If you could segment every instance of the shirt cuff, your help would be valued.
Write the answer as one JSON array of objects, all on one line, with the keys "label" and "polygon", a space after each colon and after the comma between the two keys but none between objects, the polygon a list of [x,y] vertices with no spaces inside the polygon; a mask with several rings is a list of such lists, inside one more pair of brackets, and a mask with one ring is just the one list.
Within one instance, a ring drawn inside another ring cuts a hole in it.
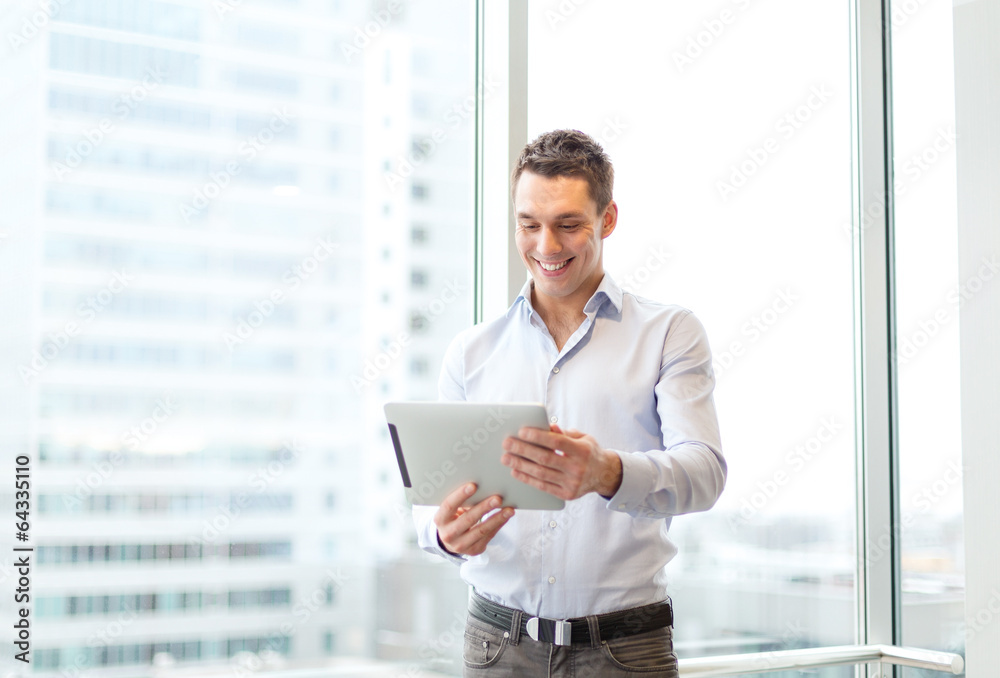
[{"label": "shirt cuff", "polygon": [[447,548],[440,539],[439,534],[435,531],[435,536],[437,543],[437,549],[443,557],[459,564],[463,563],[467,558],[467,556],[454,553],[447,549]]},{"label": "shirt cuff", "polygon": [[[436,526],[431,517],[437,507],[423,507],[413,506],[413,512],[414,520],[417,524],[418,545],[426,552],[434,554],[454,563],[460,565],[467,560],[466,556],[452,553],[446,550],[440,541]],[[419,515],[424,511],[431,515]]]},{"label": "shirt cuff", "polygon": [[633,515],[640,515],[648,512],[644,507],[645,500],[654,489],[656,476],[656,469],[651,460],[641,453],[629,453],[617,450],[609,450],[619,455],[622,466],[622,480],[618,490],[608,501],[608,508]]}]

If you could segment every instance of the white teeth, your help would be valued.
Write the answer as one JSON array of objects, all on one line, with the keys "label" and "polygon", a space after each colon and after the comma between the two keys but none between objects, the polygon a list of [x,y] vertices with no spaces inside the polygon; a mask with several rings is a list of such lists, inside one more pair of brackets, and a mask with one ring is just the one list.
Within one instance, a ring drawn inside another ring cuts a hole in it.
[{"label": "white teeth", "polygon": [[560,269],[564,267],[570,260],[566,260],[558,264],[547,264],[543,262],[538,262],[541,267],[545,270],[550,271],[555,271]]}]

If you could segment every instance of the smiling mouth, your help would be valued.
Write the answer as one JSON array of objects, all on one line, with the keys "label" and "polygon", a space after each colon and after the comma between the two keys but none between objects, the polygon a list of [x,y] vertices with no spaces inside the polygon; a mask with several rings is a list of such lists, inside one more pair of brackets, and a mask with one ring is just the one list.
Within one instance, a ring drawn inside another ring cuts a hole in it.
[{"label": "smiling mouth", "polygon": [[540,261],[536,259],[536,261],[539,265],[543,269],[550,272],[559,270],[567,265],[572,259],[572,258],[556,263],[548,263]]}]

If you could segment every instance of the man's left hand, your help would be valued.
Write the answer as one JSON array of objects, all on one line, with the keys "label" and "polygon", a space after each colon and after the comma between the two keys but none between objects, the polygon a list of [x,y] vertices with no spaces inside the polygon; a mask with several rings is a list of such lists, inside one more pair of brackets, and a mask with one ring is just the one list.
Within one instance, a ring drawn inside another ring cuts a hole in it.
[{"label": "man's left hand", "polygon": [[504,440],[503,446],[505,453],[500,460],[511,469],[513,478],[565,500],[572,500],[594,491],[608,499],[617,492],[622,480],[621,460],[616,453],[603,449],[593,437],[571,428],[564,432],[554,423],[548,432],[540,428],[527,427],[520,429],[517,438],[509,437]]}]

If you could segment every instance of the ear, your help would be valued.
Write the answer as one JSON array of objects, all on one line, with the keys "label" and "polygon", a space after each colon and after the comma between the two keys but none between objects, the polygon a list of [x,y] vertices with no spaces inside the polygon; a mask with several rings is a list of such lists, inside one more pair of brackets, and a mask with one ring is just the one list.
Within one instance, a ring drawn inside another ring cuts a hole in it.
[{"label": "ear", "polygon": [[618,218],[618,208],[616,203],[613,199],[608,205],[604,212],[603,217],[602,239],[608,237],[614,230],[616,226]]}]

